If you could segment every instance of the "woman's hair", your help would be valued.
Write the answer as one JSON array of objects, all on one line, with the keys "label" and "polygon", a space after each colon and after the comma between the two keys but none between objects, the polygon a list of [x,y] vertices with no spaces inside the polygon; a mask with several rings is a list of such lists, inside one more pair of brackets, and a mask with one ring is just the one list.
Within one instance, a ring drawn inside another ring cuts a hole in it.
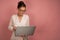
[{"label": "woman's hair", "polygon": [[22,7],[25,7],[26,9],[26,6],[24,2],[23,1],[19,1],[17,7],[18,9]]}]

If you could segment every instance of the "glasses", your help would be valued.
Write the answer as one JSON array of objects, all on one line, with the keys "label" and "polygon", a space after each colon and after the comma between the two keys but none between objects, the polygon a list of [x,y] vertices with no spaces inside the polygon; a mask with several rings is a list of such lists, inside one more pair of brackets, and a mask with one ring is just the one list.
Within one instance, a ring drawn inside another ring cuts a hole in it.
[{"label": "glasses", "polygon": [[24,12],[27,10],[20,10],[18,11]]}]

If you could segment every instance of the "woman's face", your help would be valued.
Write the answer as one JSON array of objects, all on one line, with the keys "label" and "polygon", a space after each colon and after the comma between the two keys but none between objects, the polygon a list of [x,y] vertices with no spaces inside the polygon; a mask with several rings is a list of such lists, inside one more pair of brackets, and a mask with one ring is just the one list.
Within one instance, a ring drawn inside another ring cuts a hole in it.
[{"label": "woman's face", "polygon": [[20,7],[18,10],[18,15],[23,15],[26,10],[26,8],[24,7]]}]

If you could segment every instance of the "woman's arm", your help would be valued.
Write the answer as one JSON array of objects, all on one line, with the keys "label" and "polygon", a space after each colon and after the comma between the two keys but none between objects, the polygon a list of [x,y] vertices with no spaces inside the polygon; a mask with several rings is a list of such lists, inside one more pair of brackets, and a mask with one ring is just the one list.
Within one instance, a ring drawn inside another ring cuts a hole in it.
[{"label": "woman's arm", "polygon": [[27,26],[30,26],[29,16],[27,16]]},{"label": "woman's arm", "polygon": [[10,31],[13,31],[13,22],[12,17],[11,17],[8,28]]}]

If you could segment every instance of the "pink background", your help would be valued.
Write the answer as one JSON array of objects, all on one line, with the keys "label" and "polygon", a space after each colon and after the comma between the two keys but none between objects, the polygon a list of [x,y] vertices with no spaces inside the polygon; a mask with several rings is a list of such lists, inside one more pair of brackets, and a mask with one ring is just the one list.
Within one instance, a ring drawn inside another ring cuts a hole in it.
[{"label": "pink background", "polygon": [[[60,40],[60,20],[59,7],[59,0],[24,0],[25,4],[26,2],[27,8],[27,12],[25,13],[29,14],[30,18],[30,24],[32,25],[36,25],[36,29],[34,35],[29,37],[29,40]],[[8,26],[11,15],[17,13],[17,8],[16,8],[18,0],[0,0],[0,40],[9,40],[11,36],[11,31],[8,30]]]}]

